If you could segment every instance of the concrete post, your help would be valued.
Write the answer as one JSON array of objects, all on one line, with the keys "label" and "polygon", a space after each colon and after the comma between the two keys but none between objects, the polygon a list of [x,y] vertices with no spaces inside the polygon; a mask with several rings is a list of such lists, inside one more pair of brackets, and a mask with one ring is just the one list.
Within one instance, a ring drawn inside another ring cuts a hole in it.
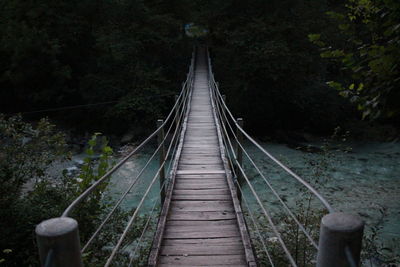
[{"label": "concrete post", "polygon": [[359,266],[362,238],[363,234],[364,224],[360,217],[356,215],[339,212],[333,213],[324,216],[321,221],[319,244],[319,248],[317,258],[317,267],[343,267],[352,266],[346,255],[346,246],[349,251],[356,265]]},{"label": "concrete post", "polygon": [[40,261],[42,266],[67,267],[72,266],[81,267],[83,266],[81,254],[80,242],[77,221],[71,218],[65,217],[61,218],[55,218],[44,221],[35,227],[36,237],[39,250]]},{"label": "concrete post", "polygon": [[[236,131],[237,142],[236,145],[236,156],[238,163],[242,168],[243,165],[243,153],[242,149],[239,144],[243,145],[243,135],[241,131],[237,128]],[[237,179],[239,184],[242,185],[243,183],[243,179],[242,174],[239,168],[238,168],[236,172],[237,174]],[[237,118],[237,121],[236,121],[239,126],[243,128],[244,124],[244,122],[242,118]],[[237,194],[240,201],[241,201],[241,196],[240,191],[239,189]]]},{"label": "concrete post", "polygon": [[[162,144],[160,148],[159,154],[160,166],[162,165],[165,159],[165,141],[163,141],[165,137],[164,130],[164,128],[163,128],[159,131],[158,136],[158,145]],[[160,192],[161,198],[161,202],[163,205],[165,198],[165,190],[166,186],[165,184],[164,189],[161,189],[162,185],[164,184],[165,178],[165,164],[161,167],[160,174],[160,187],[161,191]],[[162,119],[158,119],[160,120],[157,120],[157,128],[158,128],[163,124],[163,120]]]}]

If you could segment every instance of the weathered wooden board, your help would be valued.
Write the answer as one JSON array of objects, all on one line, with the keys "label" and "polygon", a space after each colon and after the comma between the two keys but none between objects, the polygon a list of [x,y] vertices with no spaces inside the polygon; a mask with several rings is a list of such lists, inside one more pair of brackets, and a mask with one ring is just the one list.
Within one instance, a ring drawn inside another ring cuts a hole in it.
[{"label": "weathered wooden board", "polygon": [[168,220],[217,220],[232,219],[237,218],[234,216],[236,216],[234,212],[226,211],[174,211],[169,214]]},{"label": "weathered wooden board", "polygon": [[179,168],[177,172],[178,176],[180,173],[181,175],[188,174],[188,175],[193,174],[223,174],[226,172],[223,170],[194,170],[196,171],[190,170],[179,170]]},{"label": "weathered wooden board", "polygon": [[220,245],[215,245],[205,246],[202,244],[193,244],[189,246],[182,244],[177,245],[169,246],[163,246],[161,249],[161,255],[171,256],[180,255],[192,256],[193,255],[234,255],[241,254],[243,250],[243,246],[241,244],[227,245],[222,246]]},{"label": "weathered wooden board", "polygon": [[205,184],[183,183],[178,183],[175,185],[175,189],[186,190],[193,190],[212,189],[224,189],[228,186],[227,185],[226,183],[209,183]]},{"label": "weathered wooden board", "polygon": [[213,245],[229,245],[242,244],[241,239],[240,237],[227,237],[225,238],[205,239],[168,239],[164,240],[163,245],[168,246],[183,244],[188,244],[186,245],[192,244],[196,245],[199,244],[203,244],[204,246]]},{"label": "weathered wooden board", "polygon": [[174,194],[172,196],[172,200],[202,200],[206,201],[208,200],[212,201],[221,200],[231,200],[231,195],[227,194],[215,195],[208,195],[202,194],[198,193],[200,194],[192,194],[188,195]]},{"label": "weathered wooden board", "polygon": [[223,188],[225,189],[214,189],[196,190],[188,190],[176,189],[174,190],[174,194],[175,196],[179,195],[183,196],[181,195],[229,195],[229,189]]},{"label": "weathered wooden board", "polygon": [[196,226],[203,227],[210,227],[224,225],[235,225],[237,224],[235,219],[231,219],[233,220],[227,220],[207,221],[185,221],[181,220],[171,221],[167,221],[166,225],[169,227],[170,226],[185,226],[198,227]]},{"label": "weathered wooden board", "polygon": [[173,201],[170,208],[171,210],[184,211],[222,211],[220,210],[228,211],[232,211],[234,210],[232,202],[228,201],[215,201],[211,202],[201,201]]},{"label": "weathered wooden board", "polygon": [[231,266],[233,265],[246,266],[246,261],[244,255],[218,255],[214,256],[209,255],[205,256],[160,256],[160,266],[164,266],[164,264],[171,264],[171,266],[180,266],[184,265],[191,266],[208,266],[223,265],[227,265]]}]

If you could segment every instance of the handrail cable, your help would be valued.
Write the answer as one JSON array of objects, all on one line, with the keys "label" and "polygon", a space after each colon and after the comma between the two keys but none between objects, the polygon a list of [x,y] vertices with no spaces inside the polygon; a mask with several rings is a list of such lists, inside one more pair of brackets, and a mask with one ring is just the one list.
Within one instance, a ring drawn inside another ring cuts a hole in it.
[{"label": "handrail cable", "polygon": [[[290,216],[297,224],[304,234],[309,240],[314,247],[318,250],[318,246],[311,236],[293,213],[285,203],[262,172],[248,153],[247,151],[239,141],[235,133],[234,132],[230,122],[226,119],[226,114],[222,113],[225,117],[226,121],[236,142],[259,174],[263,179],[266,184],[270,189],[279,201],[283,206],[286,211]],[[223,101],[220,98],[219,101]]]},{"label": "handrail cable", "polygon": [[164,125],[168,122],[176,108],[185,90],[185,86],[187,89],[187,81],[192,78],[193,74],[193,66],[194,62],[193,57],[194,56],[192,53],[191,67],[190,65],[188,76],[180,93],[174,105],[164,121],[161,125],[130,153],[124,158],[119,162],[98,180],[94,183],[72,202],[63,213],[60,217],[67,217],[72,210],[84,199],[94,190],[96,189],[98,185],[102,183],[112,174],[118,169],[137,152],[143,148],[161,129],[163,129]]},{"label": "handrail cable", "polygon": [[[138,240],[135,248],[131,254],[129,255],[130,259],[130,261],[128,267],[132,266],[132,262],[136,253],[137,249],[138,249],[146,231],[147,231],[147,228],[150,224],[150,222],[154,214],[156,205],[157,204],[159,199],[160,199],[160,194],[158,194],[158,197],[157,197],[151,210],[148,218],[139,238],[139,240]],[[162,191],[166,184],[167,180],[164,180],[164,181],[159,191],[160,192]]]},{"label": "handrail cable", "polygon": [[[167,139],[168,135],[171,130],[173,125],[174,125],[172,122],[171,124],[165,135],[163,140],[162,140],[154,152],[148,160],[144,166],[138,174],[134,179],[127,189],[122,195],[111,210],[106,217],[99,226],[94,233],[86,243],[82,249],[81,251],[83,254],[88,247],[99,233],[102,228],[103,228],[105,224],[116,210],[139,179],[145,171],[146,170],[148,166],[164,144],[165,140]],[[177,117],[178,113],[175,113],[173,120]],[[181,117],[183,113],[183,109],[180,113],[180,117]],[[185,103],[183,102],[181,103],[180,103],[179,107]]]},{"label": "handrail cable", "polygon": [[[139,210],[144,202],[144,201],[151,189],[155,182],[159,176],[161,170],[164,166],[166,162],[165,158],[164,160],[160,165],[159,169],[158,170],[151,181],[151,182],[148,187],[130,219],[121,236],[118,242],[112,251],[112,252],[105,265],[103,266],[108,267],[111,263],[117,251],[121,245],[129,230],[133,222],[137,215]],[[171,144],[170,144],[166,153],[166,155],[168,155],[171,149]],[[178,128],[176,128],[173,136],[172,139],[174,139],[177,133]],[[189,99],[191,95],[191,91],[190,94]]]},{"label": "handrail cable", "polygon": [[[247,178],[247,176],[242,168],[238,162],[236,156],[233,157],[235,162],[239,169],[249,186],[253,195],[268,221],[280,244],[290,262],[291,262],[292,266],[297,266],[285,244],[283,240],[280,235],[280,234],[275,225],[271,217],[263,205],[253,187]],[[229,143],[229,145],[233,154],[234,155],[234,150],[231,142],[230,139],[227,139]]]},{"label": "handrail cable", "polygon": [[168,179],[171,179],[172,165],[173,167],[172,163],[173,165],[174,160],[173,160],[176,154],[179,143],[179,138],[177,138],[174,140],[175,142],[172,154],[171,153],[170,160],[168,166],[166,170],[166,173],[169,173]]},{"label": "handrail cable", "polygon": [[[316,196],[325,207],[329,213],[334,213],[335,211],[329,203],[323,196],[319,194],[317,190],[312,187],[309,183],[305,181],[299,176],[295,173],[289,168],[273,156],[260,145],[237,123],[228,107],[227,106],[220,92],[219,87],[215,80],[212,72],[210,56],[209,55],[209,51],[207,50],[208,59],[209,67],[209,83],[213,83],[214,90],[216,93],[217,98],[220,98],[223,106],[224,110],[227,111],[232,120],[237,128],[242,132],[244,136],[268,157],[303,185]],[[345,253],[349,264],[353,267],[358,267],[355,260],[348,245],[345,245]],[[314,247],[315,247],[316,243],[312,242]],[[224,112],[222,113],[226,116]]]},{"label": "handrail cable", "polygon": [[[243,129],[235,120],[231,112],[224,101],[222,101],[222,104],[224,108],[228,113],[235,125],[251,143],[252,143],[268,157],[288,173],[302,184],[314,194],[322,203],[327,209],[330,213],[334,213],[334,210],[325,198],[318,193],[311,185],[296,174],[290,169],[277,159],[273,156],[260,145],[245,131]],[[222,96],[218,88],[218,85],[217,85],[214,80],[215,91],[216,90],[218,97],[222,98]]]},{"label": "handrail cable", "polygon": [[277,228],[268,212],[263,205],[259,197],[254,188],[250,182],[246,174],[243,169],[240,165],[236,158],[235,157],[235,161],[237,166],[250,189],[257,202],[261,208],[261,209],[268,221],[280,244],[292,266],[296,267],[297,265],[289,251],[286,246]]},{"label": "handrail cable", "polygon": [[[278,230],[271,217],[263,205],[258,195],[249,181],[246,174],[241,166],[237,160],[236,156],[235,155],[234,160],[238,168],[242,175],[245,179],[252,193],[268,221],[281,246],[285,253],[287,258],[291,264],[292,266],[297,267],[297,265],[289,251],[280,234]],[[231,142],[230,139],[228,139],[230,146],[232,152],[234,153],[233,147]],[[214,98],[211,98],[212,105],[214,110],[215,110]],[[211,90],[211,86],[209,89]]]},{"label": "handrail cable", "polygon": [[240,192],[241,192],[242,200],[244,201],[245,205],[246,206],[250,216],[252,223],[254,226],[259,239],[261,242],[264,250],[267,256],[272,267],[274,267],[275,266],[272,260],[270,253],[269,253],[263,238],[261,234],[261,232],[256,221],[245,196],[239,183],[236,180],[236,183]]}]

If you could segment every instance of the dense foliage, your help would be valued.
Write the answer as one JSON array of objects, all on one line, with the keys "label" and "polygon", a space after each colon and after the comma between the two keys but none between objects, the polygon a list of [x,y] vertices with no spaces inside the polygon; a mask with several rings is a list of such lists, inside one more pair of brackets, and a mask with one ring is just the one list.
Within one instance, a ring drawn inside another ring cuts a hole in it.
[{"label": "dense foliage", "polygon": [[51,217],[56,212],[60,210],[60,205],[66,205],[61,201],[63,193],[43,181],[47,166],[56,160],[60,153],[65,152],[65,144],[63,140],[63,136],[55,131],[53,126],[46,120],[41,120],[35,127],[22,121],[20,117],[12,117],[6,120],[2,114],[0,120],[0,177],[2,184],[0,191],[0,211],[1,215],[0,226],[0,246],[2,250],[7,249],[11,252],[4,256],[7,265],[18,264],[14,266],[22,266],[38,260],[34,249],[32,232],[36,223],[42,219]]},{"label": "dense foliage", "polygon": [[[98,141],[97,134],[90,140],[86,151],[88,156],[84,161],[79,176],[75,179],[62,174],[49,172],[49,167],[63,159],[67,153],[63,134],[55,130],[54,126],[44,119],[34,125],[24,122],[18,115],[7,119],[1,114],[0,119],[0,177],[2,184],[0,191],[0,214],[1,218],[0,225],[0,248],[3,253],[0,256],[0,262],[8,266],[38,266],[38,257],[34,231],[36,225],[46,219],[60,216],[65,208],[79,195],[110,168],[109,158],[112,152],[105,139]],[[79,221],[79,227],[82,240],[87,240],[89,235],[98,224],[100,216],[107,207],[103,198],[106,182],[86,200],[72,216]],[[124,218],[120,216],[114,220],[116,224],[120,223]],[[95,150],[101,155],[96,159],[92,156]],[[114,233],[110,231],[105,231],[104,235],[108,237]],[[99,245],[95,243],[93,248],[95,251],[99,250]]]},{"label": "dense foliage", "polygon": [[324,32],[320,34],[313,34],[309,36],[312,42],[322,47],[321,57],[333,59],[343,66],[343,77],[334,77],[336,81],[329,81],[328,84],[339,91],[340,95],[348,98],[358,105],[358,109],[363,110],[363,117],[374,119],[381,117],[399,117],[400,108],[398,104],[400,99],[400,73],[399,69],[400,59],[400,2],[393,0],[381,0],[377,1],[365,0],[348,0],[344,11],[332,11],[327,13],[338,25],[338,29],[342,37],[339,42]]},{"label": "dense foliage", "polygon": [[105,105],[91,106],[87,109],[83,108],[50,113],[52,117],[68,120],[75,126],[79,126],[112,129],[116,131],[127,128],[127,123],[153,121],[172,103],[174,93],[178,91],[188,63],[191,47],[185,40],[182,21],[176,16],[170,15],[173,11],[168,4],[157,1],[93,1],[89,0],[81,1],[44,0],[32,1],[13,0],[0,2],[0,104],[2,111],[8,113],[39,110],[69,106],[100,103],[114,101]]},{"label": "dense foliage", "polygon": [[214,58],[214,69],[216,73],[216,79],[220,82],[221,88],[227,96],[227,102],[234,109],[236,114],[245,117],[247,127],[265,136],[265,130],[270,134],[281,134],[281,130],[302,130],[316,132],[323,132],[330,131],[337,125],[343,123],[354,115],[354,110],[324,83],[329,72],[324,61],[320,59],[318,51],[306,38],[309,33],[317,30],[334,28],[323,13],[330,8],[331,4],[325,1],[261,1],[253,0],[251,1],[226,1],[210,4],[209,8],[212,12],[202,13],[199,19],[210,31],[209,37]]},{"label": "dense foliage", "polygon": [[[367,115],[375,116],[381,113],[391,116],[397,115],[398,77],[398,1],[335,0],[321,1],[288,0],[267,2],[258,0],[240,1],[233,0],[221,1],[198,0],[192,1],[139,1],[90,0],[78,1],[31,1],[13,0],[1,2],[0,17],[0,110],[9,113],[81,105],[89,106],[48,113],[53,118],[67,122],[75,127],[119,133],[138,125],[145,129],[154,128],[153,121],[169,108],[184,76],[194,38],[206,34],[205,41],[211,47],[215,72],[230,105],[238,116],[245,117],[247,128],[263,136],[267,128],[270,134],[280,135],[289,130],[329,133],[336,126],[358,118],[357,106],[352,106],[326,84],[341,90],[340,94],[349,97]],[[326,46],[322,56],[338,58],[342,63],[332,63],[320,57],[321,52],[306,37]],[[328,19],[327,12],[338,20]]]}]

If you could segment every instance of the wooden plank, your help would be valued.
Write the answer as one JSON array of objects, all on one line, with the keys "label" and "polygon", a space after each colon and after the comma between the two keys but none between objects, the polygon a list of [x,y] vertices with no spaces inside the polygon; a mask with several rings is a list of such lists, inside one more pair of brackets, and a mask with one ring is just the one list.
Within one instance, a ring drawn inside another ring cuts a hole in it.
[{"label": "wooden plank", "polygon": [[180,174],[182,175],[177,175],[178,178],[197,179],[222,179],[226,180],[225,174]]},{"label": "wooden plank", "polygon": [[188,256],[195,255],[235,255],[243,253],[243,246],[239,244],[220,246],[222,245],[206,246],[202,244],[192,244],[191,246],[180,244],[169,246],[163,246],[161,249],[161,255],[173,256],[178,255],[184,255]]},{"label": "wooden plank", "polygon": [[218,165],[222,164],[222,161],[220,159],[216,159],[198,158],[197,159],[191,158],[183,158],[182,156],[179,164],[181,165],[179,166],[186,165],[198,165],[213,164]]},{"label": "wooden plank", "polygon": [[[186,190],[178,189],[174,190],[174,196],[181,195],[179,196],[188,195],[211,195],[224,195],[229,196],[230,194],[229,190],[225,188],[226,189],[215,189],[197,190]],[[228,200],[230,200],[229,197]]]},{"label": "wooden plank", "polygon": [[165,246],[169,246],[183,244],[196,244],[200,245],[201,244],[205,246],[212,245],[221,245],[221,246],[225,245],[229,245],[242,244],[241,242],[241,238],[239,237],[225,237],[223,238],[204,239],[198,238],[200,239],[167,239],[163,241],[163,245]]},{"label": "wooden plank", "polygon": [[191,176],[185,176],[183,177],[177,178],[177,181],[183,183],[197,183],[201,184],[204,182],[208,183],[212,182],[223,183],[226,185],[228,185],[225,183],[227,183],[225,178],[194,178]]},{"label": "wooden plank", "polygon": [[180,266],[184,265],[193,266],[197,265],[200,266],[204,266],[227,265],[231,265],[229,266],[236,264],[245,266],[246,262],[244,255],[216,255],[212,256],[160,256],[160,266],[163,266],[163,264],[171,264],[174,266]]},{"label": "wooden plank", "polygon": [[177,183],[174,187],[178,190],[194,190],[213,189],[224,189],[228,186],[227,185],[225,182],[224,184],[218,183],[205,183],[201,184],[185,183]]},{"label": "wooden plank", "polygon": [[215,165],[207,164],[209,165],[199,164],[180,164],[179,166],[179,170],[186,170],[199,171],[216,170],[223,170],[221,165]]},{"label": "wooden plank", "polygon": [[180,239],[191,238],[189,239],[196,238],[214,238],[235,237],[240,237],[240,233],[237,229],[237,225],[231,230],[225,230],[209,229],[205,228],[203,229],[199,229],[199,231],[172,231],[169,226],[164,233],[164,239]]},{"label": "wooden plank", "polygon": [[189,170],[178,170],[177,172],[178,176],[180,174],[185,174],[189,175],[194,174],[225,174],[225,171],[223,170],[206,170],[202,171],[196,170],[195,171]]},{"label": "wooden plank", "polygon": [[231,200],[231,196],[226,194],[220,195],[210,195],[200,194],[200,191],[199,194],[192,194],[188,195],[174,194],[172,196],[172,200],[194,200],[207,201],[226,200]]},{"label": "wooden plank", "polygon": [[175,211],[171,213],[170,213],[167,219],[168,220],[219,220],[230,219],[237,218],[234,216],[236,216],[234,212],[228,211]]},{"label": "wooden plank", "polygon": [[232,231],[237,230],[236,225],[234,224],[228,224],[224,225],[213,225],[215,226],[207,225],[200,226],[198,225],[168,225],[168,231],[173,232],[185,233],[198,232],[208,231],[215,232],[221,232],[222,234],[226,231]]},{"label": "wooden plank", "polygon": [[[187,179],[180,178],[178,179],[176,184],[183,185],[189,185],[193,186],[200,185],[207,185],[211,186],[218,185],[223,185],[226,189],[227,183],[228,182],[224,179],[191,179],[189,178]],[[205,189],[207,189],[206,187]]]},{"label": "wooden plank", "polygon": [[187,221],[179,220],[171,221],[167,221],[166,225],[169,227],[172,226],[197,226],[201,227],[210,226],[229,225],[237,225],[236,219],[230,219],[232,220],[227,220],[207,221]]},{"label": "wooden plank", "polygon": [[228,201],[212,201],[214,202],[208,201],[210,202],[202,201],[173,201],[170,208],[173,213],[175,211],[173,210],[184,211],[222,211],[220,210],[227,211],[234,211],[232,202]]}]

